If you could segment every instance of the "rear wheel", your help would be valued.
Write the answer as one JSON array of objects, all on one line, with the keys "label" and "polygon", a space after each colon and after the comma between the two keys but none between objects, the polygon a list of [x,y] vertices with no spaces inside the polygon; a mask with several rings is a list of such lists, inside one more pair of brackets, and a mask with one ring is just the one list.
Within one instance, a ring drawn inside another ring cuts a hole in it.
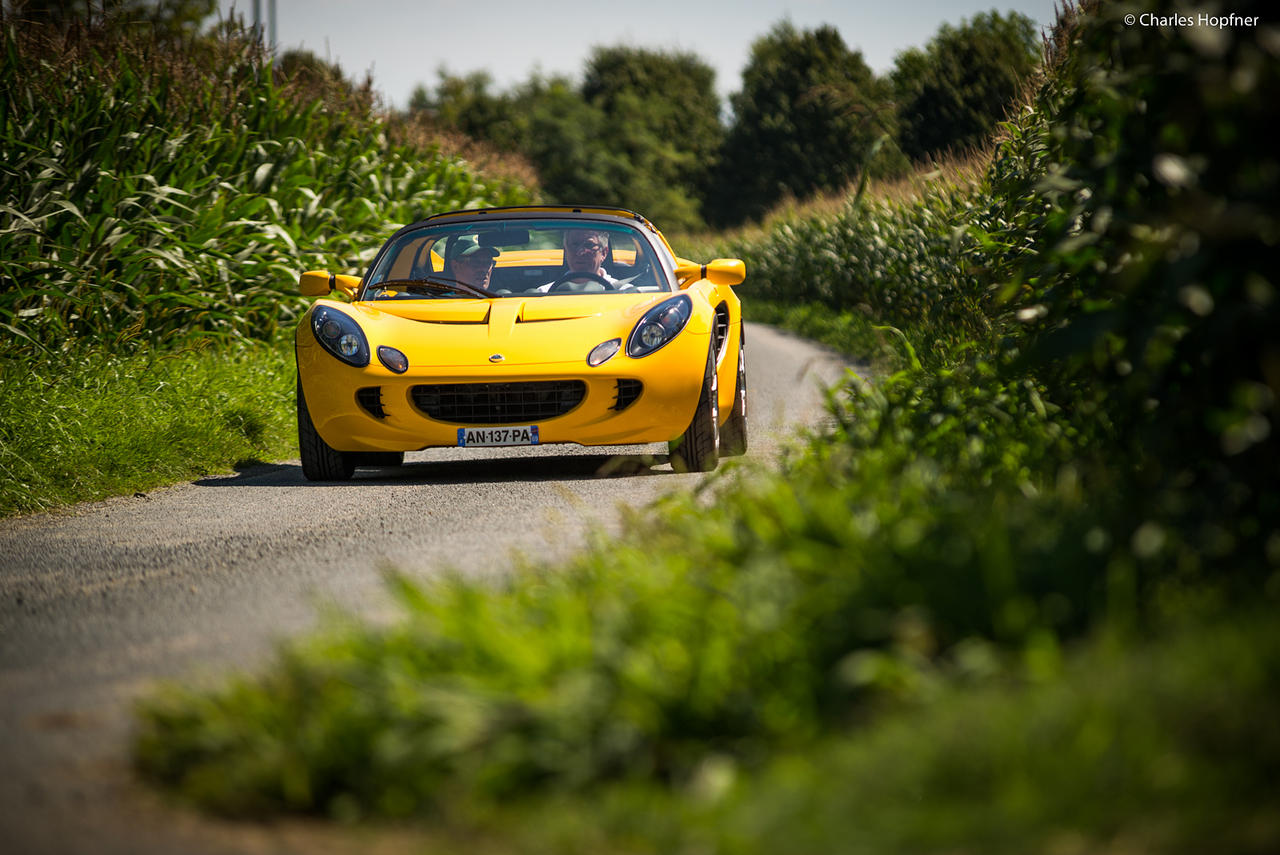
[{"label": "rear wheel", "polygon": [[672,465],[678,471],[713,471],[718,463],[719,437],[718,383],[715,368],[715,351],[714,344],[709,348],[700,398],[691,423],[681,437],[671,442],[669,448]]},{"label": "rear wheel", "polygon": [[296,392],[299,447],[303,473],[308,480],[317,481],[344,481],[350,479],[354,471],[356,463],[356,454],[337,451],[329,446],[319,435],[309,414],[300,380]]},{"label": "rear wheel", "polygon": [[731,413],[720,430],[720,452],[726,456],[738,456],[746,453],[748,446],[746,387],[745,342],[744,333],[740,329],[740,339],[734,400]]}]

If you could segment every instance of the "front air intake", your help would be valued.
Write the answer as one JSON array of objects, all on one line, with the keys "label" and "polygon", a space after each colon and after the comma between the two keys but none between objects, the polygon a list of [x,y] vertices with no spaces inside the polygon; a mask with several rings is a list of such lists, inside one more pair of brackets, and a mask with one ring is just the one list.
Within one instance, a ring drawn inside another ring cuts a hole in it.
[{"label": "front air intake", "polygon": [[639,379],[621,378],[616,381],[616,397],[615,402],[611,409],[618,411],[624,410],[638,399],[643,389],[643,384]]},{"label": "front air intake", "polygon": [[379,419],[384,419],[387,415],[383,406],[381,394],[381,387],[365,387],[357,390],[356,395],[357,401],[362,408],[371,415]]},{"label": "front air intake", "polygon": [[521,382],[437,384],[413,386],[411,396],[415,406],[437,421],[468,425],[536,423],[567,414],[581,403],[586,393],[586,384],[579,380]]},{"label": "front air intake", "polygon": [[722,354],[729,338],[730,325],[728,307],[722,302],[715,310],[714,340],[717,354],[717,359]]}]

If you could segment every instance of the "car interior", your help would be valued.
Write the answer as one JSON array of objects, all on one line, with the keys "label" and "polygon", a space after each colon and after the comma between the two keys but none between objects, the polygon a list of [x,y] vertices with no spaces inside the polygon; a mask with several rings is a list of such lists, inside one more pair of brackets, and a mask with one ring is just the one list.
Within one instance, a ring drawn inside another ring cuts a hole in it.
[{"label": "car interior", "polygon": [[[496,249],[499,253],[488,288],[499,294],[544,295],[536,289],[556,279],[568,270],[563,261],[562,230],[505,229],[479,232],[458,232],[442,235],[437,232],[406,236],[407,240],[380,264],[381,272],[373,280],[416,279],[432,276],[450,276],[448,262],[463,242]],[[609,230],[608,254],[602,265],[607,274],[622,283],[621,291],[667,291],[650,250],[643,241],[622,231]],[[606,292],[598,282],[588,281],[580,284],[572,282],[556,292]],[[424,299],[421,293],[394,295],[399,299]]]}]

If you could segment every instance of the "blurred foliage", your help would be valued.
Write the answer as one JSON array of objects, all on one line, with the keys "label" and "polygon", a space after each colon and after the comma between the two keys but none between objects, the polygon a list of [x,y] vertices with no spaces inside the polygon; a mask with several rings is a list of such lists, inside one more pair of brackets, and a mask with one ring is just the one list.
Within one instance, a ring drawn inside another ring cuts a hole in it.
[{"label": "blurred foliage", "polygon": [[1035,22],[1019,12],[1000,13],[993,10],[962,21],[957,27],[945,24],[924,48],[912,48],[898,55],[890,77],[899,121],[899,144],[904,154],[917,161],[933,158],[946,152],[986,146],[999,122],[1007,118],[1008,111],[1016,106],[1039,66],[1041,51]]},{"label": "blurred foliage", "polygon": [[[847,850],[849,829],[858,828],[861,852],[954,851],[958,846],[987,853],[1112,850],[1131,840],[1134,849],[1150,852],[1265,853],[1280,844],[1280,802],[1269,783],[1280,768],[1280,737],[1265,725],[1280,698],[1280,627],[1269,615],[1249,609],[1231,621],[1167,629],[1159,641],[1122,645],[1109,638],[1086,649],[1055,678],[1020,687],[961,692],[951,689],[931,702],[928,718],[910,711],[863,740],[833,744],[811,764],[778,762],[758,787],[744,787],[742,802],[728,798],[708,827],[733,830],[716,836],[746,843],[738,852],[828,853]],[[851,782],[848,786],[830,787],[829,781]]]},{"label": "blurred foliage", "polygon": [[[1114,3],[1087,17],[1040,96],[1039,109],[1055,119],[1019,144],[1033,147],[1042,175],[1029,174],[1009,162],[1010,149],[998,153],[994,198],[1004,200],[982,234],[993,246],[1018,249],[1005,255],[1014,271],[998,297],[1025,329],[1013,370],[1040,378],[1049,396],[1107,440],[1100,450],[1109,468],[1130,474],[1133,515],[1156,520],[1185,544],[1182,562],[1221,574],[1270,572],[1280,548],[1280,480],[1280,301],[1272,262],[1280,236],[1280,158],[1258,129],[1266,127],[1280,97],[1280,38],[1274,25],[1178,27],[1156,32],[1124,24],[1124,16],[1151,8]],[[1204,14],[1183,3],[1154,3],[1157,14]],[[1265,18],[1264,4],[1244,4],[1230,11]],[[1023,223],[1010,207],[1023,206]]]},{"label": "blurred foliage", "polygon": [[288,56],[277,71],[255,39],[233,28],[219,35],[160,42],[144,30],[81,27],[64,32],[48,26],[6,23],[0,33],[0,148],[6,153],[0,171],[0,327],[6,331],[0,356],[20,356],[88,341],[111,350],[146,344],[175,347],[197,336],[269,338],[306,305],[295,293],[298,272],[316,267],[355,272],[394,227],[438,211],[480,204],[527,201],[529,192],[514,184],[478,176],[467,163],[434,150],[390,146],[369,87],[354,87],[328,69]]},{"label": "blurred foliage", "polygon": [[417,86],[411,96],[409,106],[411,112],[427,112],[442,126],[456,129],[477,138],[492,138],[500,142],[513,142],[514,130],[499,125],[508,119],[508,104],[501,95],[491,92],[492,76],[486,71],[473,72],[461,77],[449,74],[443,67],[438,72],[438,80],[434,94],[421,85]]},{"label": "blurred foliage", "polygon": [[968,677],[935,686],[926,703],[888,705],[854,733],[826,739],[804,751],[782,751],[762,769],[746,768],[725,756],[711,758],[688,785],[666,795],[650,788],[617,786],[582,797],[539,797],[487,821],[508,831],[516,853],[611,851],[668,855],[793,853],[797,855],[974,852],[1008,855],[1030,852],[1230,853],[1264,855],[1280,845],[1280,806],[1272,786],[1280,751],[1274,730],[1264,726],[1280,698],[1279,633],[1271,614],[1249,609],[1227,621],[1167,627],[1156,640],[1127,643],[1112,635],[1075,651],[1056,676],[1019,683],[974,679],[991,667],[990,650],[965,650]]},{"label": "blurred foliage", "polygon": [[619,204],[617,177],[631,169],[622,154],[598,143],[607,132],[604,111],[584,100],[578,87],[567,78],[536,75],[507,94],[490,92],[491,78],[486,72],[476,72],[460,78],[442,70],[433,96],[420,86],[410,100],[411,117],[425,116],[436,127],[457,130],[476,139],[490,142],[501,150],[519,151],[538,171],[539,181],[549,201]]},{"label": "blurred foliage", "polygon": [[1091,3],[1065,10],[1049,40],[1046,80],[1005,129],[984,182],[895,201],[857,195],[829,219],[786,219],[740,249],[773,312],[849,319],[851,341],[875,331],[901,349],[880,377],[852,377],[830,395],[830,423],[796,442],[772,471],[729,465],[694,494],[677,494],[564,568],[528,567],[498,581],[458,578],[428,583],[393,576],[404,620],[372,626],[335,618],[327,633],[289,646],[271,669],[210,692],[173,688],[142,702],[135,758],[144,773],[211,809],[235,813],[306,811],[341,817],[483,816],[532,798],[564,851],[759,852],[1080,851],[1271,852],[1280,840],[1272,787],[1280,756],[1271,721],[1277,686],[1274,610],[1280,591],[1280,482],[1277,470],[1274,255],[1277,165],[1265,131],[1275,100],[1280,38],[1274,26],[1158,29],[1122,25],[1125,13],[1197,14],[1173,1],[1142,5]]},{"label": "blurred foliage", "polygon": [[5,4],[7,19],[18,22],[31,22],[62,30],[74,28],[147,29],[149,35],[161,37],[182,37],[196,34],[202,24],[217,9],[217,0],[13,0]]}]

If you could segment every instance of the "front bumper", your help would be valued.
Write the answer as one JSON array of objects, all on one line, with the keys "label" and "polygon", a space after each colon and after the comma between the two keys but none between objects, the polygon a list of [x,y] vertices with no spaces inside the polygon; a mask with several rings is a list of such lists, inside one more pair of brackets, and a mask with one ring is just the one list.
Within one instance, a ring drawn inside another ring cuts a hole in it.
[{"label": "front bumper", "polygon": [[[691,422],[701,389],[710,336],[686,330],[666,346],[651,355],[634,360],[622,352],[594,369],[583,360],[523,365],[491,364],[410,370],[398,376],[375,360],[362,369],[340,362],[321,347],[300,334],[297,349],[299,377],[311,419],[324,441],[338,451],[408,451],[457,445],[458,428],[482,425],[432,419],[414,400],[413,387],[428,384],[481,383],[517,383],[533,381],[580,381],[586,386],[582,401],[565,414],[541,420],[517,420],[505,424],[538,424],[541,444],[574,443],[590,446],[664,442],[679,436]],[[625,401],[634,389],[634,380],[643,384],[638,397],[619,410],[619,394]],[[484,427],[501,426],[485,421]]]}]

